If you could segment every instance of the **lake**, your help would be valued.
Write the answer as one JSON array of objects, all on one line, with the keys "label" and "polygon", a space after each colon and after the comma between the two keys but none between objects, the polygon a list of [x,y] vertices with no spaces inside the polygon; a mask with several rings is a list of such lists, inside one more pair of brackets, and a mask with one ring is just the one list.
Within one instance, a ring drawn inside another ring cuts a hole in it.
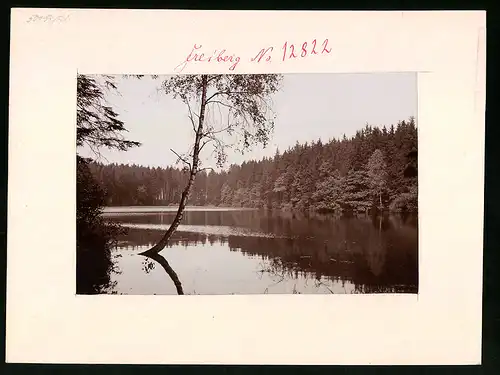
[{"label": "lake", "polygon": [[[325,214],[302,214],[290,212],[246,209],[189,207],[185,213],[181,224],[168,245],[161,253],[178,276],[185,294],[219,295],[224,294],[293,294],[418,293],[418,230],[416,216],[353,217],[343,218]],[[111,274],[112,285],[104,292],[113,294],[158,295],[177,294],[174,283],[162,266],[154,260],[138,254],[151,247],[160,239],[175,215],[176,207],[116,207],[105,209],[104,216],[108,219],[120,223],[128,229],[128,233],[121,236],[111,255],[115,270]]]}]

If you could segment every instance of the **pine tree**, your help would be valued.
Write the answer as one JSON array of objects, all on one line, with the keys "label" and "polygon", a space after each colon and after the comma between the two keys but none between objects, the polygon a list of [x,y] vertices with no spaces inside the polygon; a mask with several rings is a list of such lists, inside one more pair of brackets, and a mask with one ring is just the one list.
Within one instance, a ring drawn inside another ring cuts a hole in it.
[{"label": "pine tree", "polygon": [[379,210],[383,210],[382,195],[386,186],[387,178],[386,164],[383,155],[380,149],[376,149],[371,156],[368,162],[367,167],[367,172],[370,179],[370,184],[373,190],[375,197],[378,198],[378,205]]},{"label": "pine tree", "polygon": [[340,201],[340,206],[350,211],[356,212],[365,212],[370,209],[372,205],[369,176],[365,170],[358,170],[350,169],[341,187],[342,193]]}]

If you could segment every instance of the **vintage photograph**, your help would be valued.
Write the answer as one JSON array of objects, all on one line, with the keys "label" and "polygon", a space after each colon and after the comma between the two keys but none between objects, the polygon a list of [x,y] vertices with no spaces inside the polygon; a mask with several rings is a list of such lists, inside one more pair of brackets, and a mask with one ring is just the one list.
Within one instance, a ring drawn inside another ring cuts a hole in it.
[{"label": "vintage photograph", "polygon": [[417,73],[310,74],[159,75],[77,75],[77,130],[76,135],[77,183],[76,294],[176,295],[418,293],[418,156]]}]

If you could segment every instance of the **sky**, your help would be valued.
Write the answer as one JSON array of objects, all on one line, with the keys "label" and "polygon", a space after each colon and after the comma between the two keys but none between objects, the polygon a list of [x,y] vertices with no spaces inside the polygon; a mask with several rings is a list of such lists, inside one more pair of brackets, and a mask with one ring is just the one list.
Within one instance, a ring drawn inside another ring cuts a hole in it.
[{"label": "sky", "polygon": [[[286,74],[280,91],[273,96],[273,109],[277,116],[274,132],[268,147],[257,146],[243,155],[234,151],[228,153],[228,165],[252,159],[257,160],[275,155],[276,149],[283,151],[295,145],[297,141],[302,144],[320,139],[325,142],[333,138],[348,137],[353,135],[367,123],[373,126],[389,126],[412,116],[417,117],[417,80],[416,73],[308,74]],[[157,80],[147,77],[141,80],[130,78],[116,78],[118,93],[112,92],[106,94],[106,98],[124,123],[128,132],[124,134],[128,139],[141,142],[141,146],[127,151],[101,150],[102,157],[99,162],[133,164],[155,167],[173,166],[177,158],[170,149],[180,153],[186,152],[194,139],[186,105],[158,91],[162,76]],[[210,150],[206,149],[206,153],[202,156],[204,165],[215,167]],[[80,155],[95,158],[95,154],[86,148],[78,149]]]}]

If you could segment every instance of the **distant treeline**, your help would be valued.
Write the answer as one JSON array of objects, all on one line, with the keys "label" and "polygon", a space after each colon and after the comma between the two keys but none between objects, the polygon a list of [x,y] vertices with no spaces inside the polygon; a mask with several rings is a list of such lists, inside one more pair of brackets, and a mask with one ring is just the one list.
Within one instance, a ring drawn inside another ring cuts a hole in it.
[{"label": "distant treeline", "polygon": [[[327,143],[317,142],[296,145],[282,153],[277,150],[274,158],[265,158],[259,161],[247,161],[240,165],[231,165],[226,172],[202,171],[197,176],[189,200],[189,205],[209,205],[222,206],[329,211],[337,212],[378,210],[417,211],[417,129],[414,118],[388,127],[374,127],[367,125],[350,138],[334,139]],[[187,172],[177,168],[151,168],[134,165],[90,163],[90,168],[95,178],[106,193],[106,204],[111,206],[128,205],[174,205],[178,203],[188,177]]]}]

